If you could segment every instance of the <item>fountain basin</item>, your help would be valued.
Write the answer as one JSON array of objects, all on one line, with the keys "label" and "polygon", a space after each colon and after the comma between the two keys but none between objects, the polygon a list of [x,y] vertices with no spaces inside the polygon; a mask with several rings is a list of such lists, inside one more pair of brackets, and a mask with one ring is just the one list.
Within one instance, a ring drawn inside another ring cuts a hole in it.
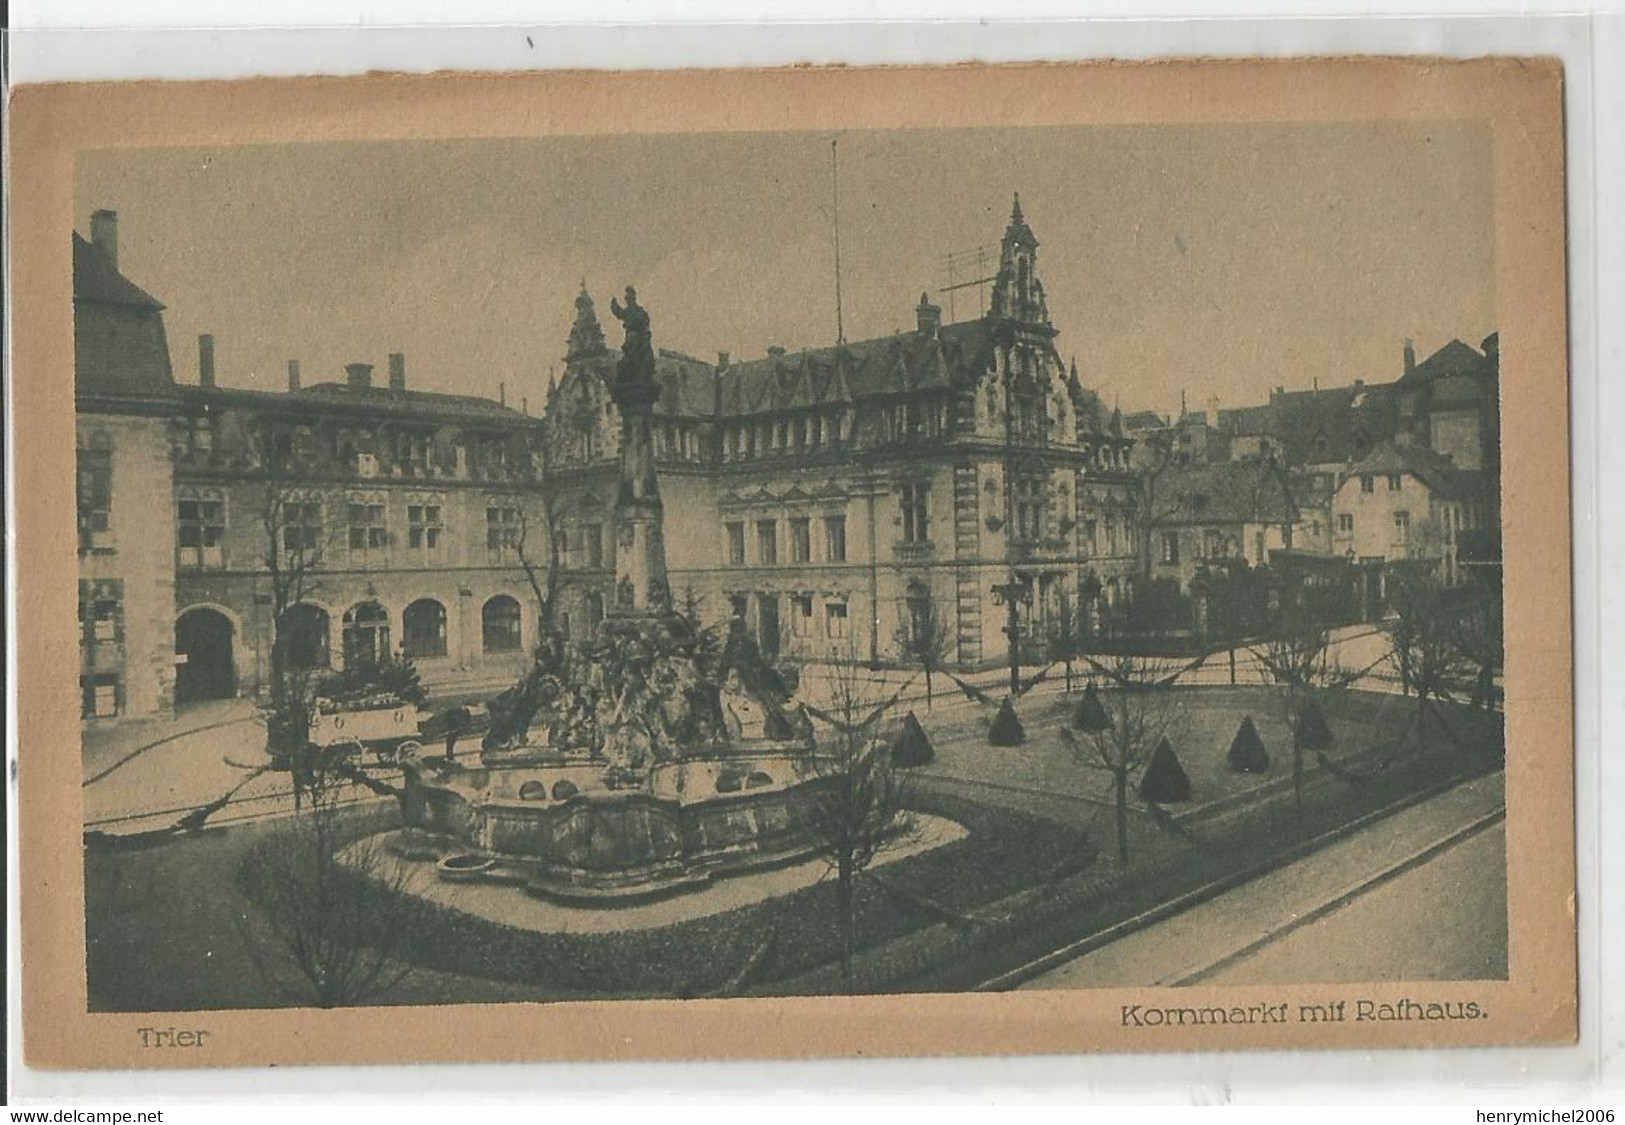
[{"label": "fountain basin", "polygon": [[777,743],[751,753],[735,752],[665,764],[652,769],[635,788],[618,787],[614,773],[601,762],[490,766],[435,775],[409,768],[402,810],[408,826],[457,841],[458,865],[439,864],[439,876],[460,881],[496,880],[521,883],[533,895],[574,904],[624,904],[705,886],[713,877],[807,859],[818,847],[814,817],[816,788],[829,783],[808,768],[801,748]]}]

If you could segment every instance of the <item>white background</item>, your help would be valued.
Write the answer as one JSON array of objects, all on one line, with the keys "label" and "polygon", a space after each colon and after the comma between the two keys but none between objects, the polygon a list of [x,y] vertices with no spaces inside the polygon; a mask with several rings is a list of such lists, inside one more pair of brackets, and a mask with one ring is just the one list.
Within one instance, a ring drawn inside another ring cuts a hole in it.
[{"label": "white background", "polygon": [[[509,1104],[547,1100],[688,1103],[726,1099],[1022,1102],[1072,1100],[1143,1103],[1324,1102],[1367,1106],[1445,1102],[1495,1109],[1625,1101],[1625,863],[1625,826],[1604,811],[1625,809],[1625,692],[1620,691],[1622,512],[1598,487],[1625,477],[1625,443],[1598,441],[1622,415],[1619,374],[1625,353],[1625,1],[1605,0],[1583,16],[1559,0],[1503,5],[1498,16],[1464,0],[1373,5],[1369,0],[1153,0],[1141,4],[1037,0],[926,0],[777,4],[748,0],[438,3],[433,0],[286,0],[276,5],[180,0],[26,0],[12,5],[8,81],[221,77],[397,70],[770,65],[800,62],[892,63],[1205,55],[1389,53],[1559,55],[1566,63],[1571,311],[1579,883],[1583,1042],[1577,1049],[1159,1056],[726,1064],[556,1065],[71,1074],[23,1071],[10,1051],[13,1101],[171,1109],[165,1120],[204,1119],[181,1108],[201,1103],[411,1101],[416,1118],[435,1102]],[[10,1043],[18,1043],[16,952],[8,949]],[[1556,472],[1558,465],[1508,465],[1508,472]],[[13,827],[8,869],[16,886]]]}]

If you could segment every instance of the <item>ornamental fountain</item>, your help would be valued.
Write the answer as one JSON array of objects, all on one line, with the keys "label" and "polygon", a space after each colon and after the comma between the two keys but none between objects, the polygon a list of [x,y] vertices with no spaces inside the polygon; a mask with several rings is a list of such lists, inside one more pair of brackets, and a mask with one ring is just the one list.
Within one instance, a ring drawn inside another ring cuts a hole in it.
[{"label": "ornamental fountain", "polygon": [[403,830],[391,842],[402,856],[435,859],[442,880],[511,883],[541,897],[576,904],[624,905],[704,885],[721,876],[793,862],[817,851],[818,792],[832,780],[819,774],[810,722],[737,622],[707,631],[674,611],[667,579],[661,500],[652,452],[651,413],[659,395],[648,313],[628,286],[625,305],[610,303],[627,334],[610,392],[621,416],[620,478],[614,507],[615,583],[611,605],[593,640],[571,648],[555,634],[545,637],[525,678],[491,703],[493,722],[476,767],[433,757],[404,762]]}]

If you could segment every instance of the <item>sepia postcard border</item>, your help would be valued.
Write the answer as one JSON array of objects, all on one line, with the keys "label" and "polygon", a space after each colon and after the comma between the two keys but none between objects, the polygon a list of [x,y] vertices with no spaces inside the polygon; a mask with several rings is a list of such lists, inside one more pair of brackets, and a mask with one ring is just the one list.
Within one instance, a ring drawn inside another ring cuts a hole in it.
[{"label": "sepia postcard border", "polygon": [[[79,1068],[636,1059],[1559,1044],[1577,1036],[1566,268],[1561,65],[1551,60],[1358,59],[1353,58],[892,68],[451,75],[31,86],[14,92],[11,139],[14,490],[17,534],[17,688],[23,1047],[29,1066]],[[1139,989],[858,997],[572,1002],[436,1007],[99,1014],[86,1012],[84,886],[73,582],[73,333],[69,254],[75,153],[92,148],[610,133],[1408,119],[1483,118],[1493,130],[1497,323],[1501,342],[1506,636],[1509,980],[1500,982]],[[1309,1003],[1353,999],[1477,1002],[1478,1020],[1183,1027],[1125,1027],[1123,1005]],[[141,1027],[207,1030],[194,1049],[144,1048]]]}]

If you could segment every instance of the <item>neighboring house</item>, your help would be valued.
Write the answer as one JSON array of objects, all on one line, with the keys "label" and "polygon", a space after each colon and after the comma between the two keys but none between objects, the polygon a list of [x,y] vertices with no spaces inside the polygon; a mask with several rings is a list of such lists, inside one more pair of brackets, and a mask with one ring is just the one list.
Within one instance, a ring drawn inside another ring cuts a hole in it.
[{"label": "neighboring house", "polygon": [[1222,462],[1171,467],[1146,483],[1151,511],[1151,577],[1176,580],[1182,592],[1189,592],[1191,580],[1213,561],[1238,558],[1255,567],[1269,564],[1272,555],[1287,549],[1302,555],[1328,555],[1330,548],[1329,478],[1321,474],[1281,471],[1272,466],[1250,462]]},{"label": "neighboring house", "polygon": [[81,716],[91,722],[160,716],[172,710],[175,678],[173,477],[167,432],[178,403],[164,328],[162,305],[119,273],[117,215],[99,210],[91,219],[91,240],[72,235],[74,304]]},{"label": "neighboring house", "polygon": [[[485,399],[408,390],[404,355],[390,356],[388,385],[373,386],[371,364],[350,364],[344,382],[300,387],[297,362],[289,362],[289,390],[269,393],[216,385],[213,337],[200,337],[197,385],[175,383],[159,304],[118,273],[115,216],[98,212],[89,242],[74,235],[84,713],[89,720],[162,714],[174,704],[260,692],[269,685],[272,642],[282,627],[294,663],[334,668],[404,652],[415,659],[425,684],[437,689],[506,685],[519,673],[536,638],[539,606],[521,557],[525,533],[544,526],[536,468],[540,421]],[[302,598],[276,623],[269,564],[271,551],[317,557]],[[546,569],[545,531],[536,531],[524,551]]]},{"label": "neighboring house", "polygon": [[1371,567],[1398,560],[1431,560],[1437,562],[1441,579],[1452,586],[1462,579],[1457,557],[1461,535],[1481,528],[1484,518],[1482,505],[1474,501],[1484,490],[1482,474],[1460,471],[1448,457],[1423,447],[1385,442],[1341,473],[1332,505],[1332,551]]},{"label": "neighboring house", "polygon": [[[1084,599],[1123,597],[1138,566],[1136,493],[1121,425],[1061,359],[1037,267],[1038,242],[1017,203],[1006,228],[988,313],[977,320],[944,325],[940,309],[922,294],[913,331],[794,353],[772,347],[765,358],[736,363],[724,352],[715,365],[665,350],[657,355],[655,433],[671,586],[678,603],[696,602],[704,618],[731,614],[743,619],[769,654],[798,658],[897,659],[900,637],[928,606],[951,634],[948,661],[971,666],[1005,659],[1004,613],[991,605],[990,589],[1015,573],[1031,582],[1035,598],[1023,631],[1041,638],[1064,617],[1075,620]],[[607,393],[618,356],[607,346],[592,299],[583,292],[569,341],[565,377],[548,398],[546,447],[566,544],[565,599],[573,622],[608,595],[612,576],[591,544],[612,535],[618,418]]]}]

